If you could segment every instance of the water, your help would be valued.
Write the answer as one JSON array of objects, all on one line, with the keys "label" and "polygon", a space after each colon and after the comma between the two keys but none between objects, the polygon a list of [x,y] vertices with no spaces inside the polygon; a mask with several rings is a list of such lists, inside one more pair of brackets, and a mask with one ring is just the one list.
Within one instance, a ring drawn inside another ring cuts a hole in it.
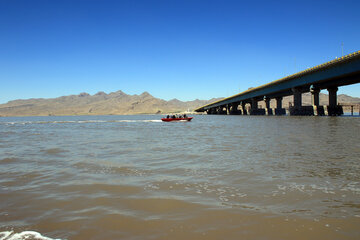
[{"label": "water", "polygon": [[323,117],[197,116],[190,122],[180,122],[164,123],[159,120],[161,116],[139,115],[135,116],[91,116],[0,118],[0,240],[31,239],[235,239],[360,239],[360,209],[360,118],[350,117]]}]

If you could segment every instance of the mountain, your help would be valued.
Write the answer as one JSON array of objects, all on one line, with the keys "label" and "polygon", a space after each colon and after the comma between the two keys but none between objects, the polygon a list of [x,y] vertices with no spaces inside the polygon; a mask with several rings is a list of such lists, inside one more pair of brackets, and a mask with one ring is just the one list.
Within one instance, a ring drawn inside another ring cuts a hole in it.
[{"label": "mountain", "polygon": [[[184,102],[177,99],[173,99],[168,101],[153,97],[150,93],[146,92],[139,95],[128,95],[120,90],[108,94],[101,91],[93,95],[84,92],[77,95],[72,95],[49,99],[36,99],[18,100],[10,101],[5,104],[0,104],[0,116],[38,116],[61,115],[120,115],[141,114],[172,113],[190,111],[190,112],[199,107],[221,99],[221,98],[206,100],[201,100],[197,99],[193,101],[188,101]],[[338,97],[338,103],[342,105],[360,105],[360,98],[356,98],[341,94]],[[302,100],[303,105],[311,105],[311,93],[304,93]],[[288,108],[289,104],[293,104],[293,96],[288,96],[283,98],[283,107]],[[328,95],[320,92],[320,105],[328,105]],[[265,102],[259,102],[259,107],[265,107]],[[275,107],[276,102],[272,99],[271,107]],[[350,108],[344,110],[349,111]]]},{"label": "mountain", "polygon": [[18,100],[10,101],[5,104],[0,104],[0,116],[38,116],[61,115],[119,115],[142,114],[169,113],[191,111],[201,106],[220,99],[198,100],[183,102],[176,99],[168,101],[153,97],[150,93],[146,92],[139,95],[128,95],[120,90],[107,94],[104,92],[99,92],[93,95],[84,92],[77,95],[72,95],[49,99],[36,99]]}]

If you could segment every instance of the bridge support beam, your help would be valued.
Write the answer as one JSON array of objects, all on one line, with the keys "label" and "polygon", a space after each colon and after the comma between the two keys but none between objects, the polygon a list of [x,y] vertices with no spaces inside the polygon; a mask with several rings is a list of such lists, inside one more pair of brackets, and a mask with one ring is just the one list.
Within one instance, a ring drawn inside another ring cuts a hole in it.
[{"label": "bridge support beam", "polygon": [[[217,114],[226,115],[227,114],[226,107],[227,106],[219,106],[217,109]],[[224,109],[225,107],[225,111]]]},{"label": "bridge support beam", "polygon": [[256,98],[252,98],[251,100],[251,104],[250,115],[265,115],[265,109],[259,109],[258,106],[258,100]]},{"label": "bridge support beam", "polygon": [[343,111],[342,106],[338,105],[337,104],[337,93],[338,89],[337,87],[327,88],[329,95],[329,104],[327,107],[327,111],[329,116],[338,116],[343,115]]},{"label": "bridge support beam", "polygon": [[293,93],[293,97],[294,107],[299,108],[302,106],[302,95],[301,91],[297,88],[292,88]]},{"label": "bridge support beam", "polygon": [[265,108],[265,114],[268,115],[273,115],[273,112],[271,108],[270,107],[270,100],[271,100],[270,98],[265,96],[264,98],[265,104],[266,105]]},{"label": "bridge support beam", "polygon": [[245,102],[241,102],[240,106],[241,104],[241,114],[243,115],[247,115],[246,104]]},{"label": "bridge support beam", "polygon": [[212,114],[216,114],[215,109],[216,108],[210,108],[206,110],[207,114],[211,115]]},{"label": "bridge support beam", "polygon": [[328,97],[329,95],[329,106],[333,107],[337,105],[337,94],[338,88],[336,87],[332,87],[334,88],[329,88],[327,89],[329,94]]},{"label": "bridge support beam", "polygon": [[297,88],[292,88],[293,96],[293,106],[289,107],[290,115],[302,115],[300,114],[300,110],[302,103],[302,96],[300,90]]},{"label": "bridge support beam", "polygon": [[210,109],[209,110],[210,114],[218,114],[217,108],[212,108]]},{"label": "bridge support beam", "polygon": [[325,115],[324,111],[324,107],[319,105],[319,97],[320,89],[313,86],[312,85],[310,89],[311,95],[311,97],[313,109],[313,114],[316,116],[321,116]]},{"label": "bridge support beam", "polygon": [[292,88],[294,105],[295,106],[289,107],[290,115],[300,115],[305,116],[314,115],[314,111],[312,106],[302,106],[302,94],[301,89],[297,88]]},{"label": "bridge support beam", "polygon": [[256,98],[252,98],[251,101],[251,110],[254,110],[258,109],[258,100]]},{"label": "bridge support beam", "polygon": [[283,97],[277,97],[276,100],[276,102],[275,115],[285,115],[286,113],[286,112],[285,108],[282,108],[282,101]]},{"label": "bridge support beam", "polygon": [[235,102],[233,103],[229,106],[230,108],[229,114],[233,115],[237,115],[241,114],[239,110],[238,111],[239,102]]}]

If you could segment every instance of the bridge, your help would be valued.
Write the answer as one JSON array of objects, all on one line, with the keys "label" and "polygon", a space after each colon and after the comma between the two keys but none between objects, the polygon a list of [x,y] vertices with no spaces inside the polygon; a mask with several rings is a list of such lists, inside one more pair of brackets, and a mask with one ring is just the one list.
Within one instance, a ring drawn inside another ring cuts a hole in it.
[{"label": "bridge", "polygon": [[[289,115],[324,115],[337,116],[343,114],[342,106],[337,103],[337,92],[339,87],[347,85],[360,83],[360,51],[347,55],[297,73],[269,83],[264,85],[249,89],[243,92],[206,105],[194,110],[197,112],[205,112],[209,114],[266,115],[285,115],[286,111],[282,104],[283,97],[293,95],[293,105],[289,107]],[[319,105],[319,94],[322,89],[327,89],[329,98],[329,104],[325,106]],[[302,106],[302,93],[311,92],[312,106]],[[270,102],[272,99],[276,100],[276,108],[270,108]],[[259,108],[258,101],[265,101],[265,108]]]}]

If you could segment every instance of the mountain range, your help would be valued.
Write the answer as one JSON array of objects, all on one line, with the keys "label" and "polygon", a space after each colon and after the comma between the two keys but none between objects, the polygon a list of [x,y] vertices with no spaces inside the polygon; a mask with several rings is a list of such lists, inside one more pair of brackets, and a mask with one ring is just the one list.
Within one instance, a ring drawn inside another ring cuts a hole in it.
[{"label": "mountain range", "polygon": [[196,108],[220,99],[201,100],[187,101],[185,102],[175,99],[167,101],[154,97],[146,91],[139,95],[128,95],[120,90],[108,94],[104,92],[99,92],[93,95],[86,93],[81,93],[77,95],[62,96],[62,97],[47,99],[38,99],[16,100],[10,101],[5,104],[0,104],[0,116],[40,116],[63,115],[123,115],[138,114],[175,113],[187,111],[191,111]]},{"label": "mountain range", "polygon": [[[174,99],[168,101],[154,97],[147,92],[137,95],[128,95],[120,90],[108,94],[104,92],[99,92],[93,95],[86,93],[81,93],[77,95],[71,95],[48,99],[38,99],[14,100],[4,104],[0,104],[0,116],[41,116],[64,115],[120,115],[143,114],[160,114],[186,112],[190,112],[199,107],[221,99],[223,98],[215,98],[208,100],[181,101]],[[338,103],[345,105],[360,105],[360,98],[356,98],[341,94],[338,97]],[[302,101],[304,105],[311,105],[311,97],[310,93],[304,93]],[[320,105],[328,105],[328,95],[320,93]],[[283,97],[283,105],[286,109],[292,102],[292,96]],[[265,107],[264,102],[259,102],[259,107]],[[271,107],[275,107],[275,101],[271,101]]]}]

